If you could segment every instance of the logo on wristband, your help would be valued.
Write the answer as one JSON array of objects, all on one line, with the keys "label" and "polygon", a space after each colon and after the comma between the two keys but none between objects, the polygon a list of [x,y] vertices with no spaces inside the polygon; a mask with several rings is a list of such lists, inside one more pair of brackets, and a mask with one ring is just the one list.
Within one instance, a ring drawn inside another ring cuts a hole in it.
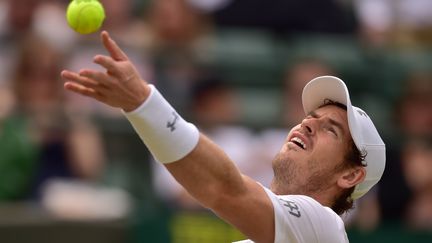
[{"label": "logo on wristband", "polygon": [[174,115],[173,121],[169,122],[171,121],[168,121],[166,127],[171,129],[170,130],[172,133],[176,128],[175,126],[179,117],[177,113],[174,110],[172,113],[173,117]]}]

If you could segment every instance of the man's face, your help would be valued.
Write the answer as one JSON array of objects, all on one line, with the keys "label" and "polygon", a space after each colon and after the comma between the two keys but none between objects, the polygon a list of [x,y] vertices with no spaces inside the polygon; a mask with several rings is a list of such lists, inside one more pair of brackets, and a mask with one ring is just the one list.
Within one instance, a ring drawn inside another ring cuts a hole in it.
[{"label": "man's face", "polygon": [[278,194],[295,194],[310,195],[321,192],[335,185],[336,182],[342,171],[341,166],[345,163],[344,159],[351,143],[351,136],[349,130],[346,111],[343,109],[334,105],[328,105],[317,109],[310,114],[298,125],[293,128],[289,133],[283,146],[272,162],[275,175],[272,184],[272,190]]}]

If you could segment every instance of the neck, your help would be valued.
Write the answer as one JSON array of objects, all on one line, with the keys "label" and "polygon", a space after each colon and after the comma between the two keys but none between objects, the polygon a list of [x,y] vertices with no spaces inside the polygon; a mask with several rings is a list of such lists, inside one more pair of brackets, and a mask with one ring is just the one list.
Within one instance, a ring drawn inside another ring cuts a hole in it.
[{"label": "neck", "polygon": [[334,197],[335,199],[334,193],[326,191],[327,192],[323,192],[313,193],[310,195],[306,195],[309,196],[317,201],[323,206],[331,208],[334,204]]}]

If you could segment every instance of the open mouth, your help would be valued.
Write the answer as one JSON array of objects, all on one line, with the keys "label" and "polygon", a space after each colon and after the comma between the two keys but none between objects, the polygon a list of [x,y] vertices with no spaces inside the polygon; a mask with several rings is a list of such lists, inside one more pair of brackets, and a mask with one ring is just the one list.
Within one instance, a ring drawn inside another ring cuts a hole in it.
[{"label": "open mouth", "polygon": [[304,141],[303,142],[300,138],[296,137],[294,137],[289,141],[295,144],[300,147],[300,148],[304,150],[306,149],[306,145]]}]

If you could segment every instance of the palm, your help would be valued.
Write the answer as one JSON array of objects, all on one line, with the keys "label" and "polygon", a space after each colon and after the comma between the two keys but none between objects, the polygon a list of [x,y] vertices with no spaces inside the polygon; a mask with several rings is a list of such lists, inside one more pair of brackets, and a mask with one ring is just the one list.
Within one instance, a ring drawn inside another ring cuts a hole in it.
[{"label": "palm", "polygon": [[149,89],[146,82],[142,80],[134,65],[132,64],[127,56],[109,36],[107,32],[103,31],[101,35],[102,41],[110,56],[100,55],[95,56],[94,62],[105,68],[107,72],[103,72],[87,69],[82,70],[78,73],[65,70],[61,74],[62,78],[66,80],[64,87],[68,90],[89,97],[93,98],[108,105],[121,108],[126,111],[130,111],[135,109],[145,100],[149,93]]}]

